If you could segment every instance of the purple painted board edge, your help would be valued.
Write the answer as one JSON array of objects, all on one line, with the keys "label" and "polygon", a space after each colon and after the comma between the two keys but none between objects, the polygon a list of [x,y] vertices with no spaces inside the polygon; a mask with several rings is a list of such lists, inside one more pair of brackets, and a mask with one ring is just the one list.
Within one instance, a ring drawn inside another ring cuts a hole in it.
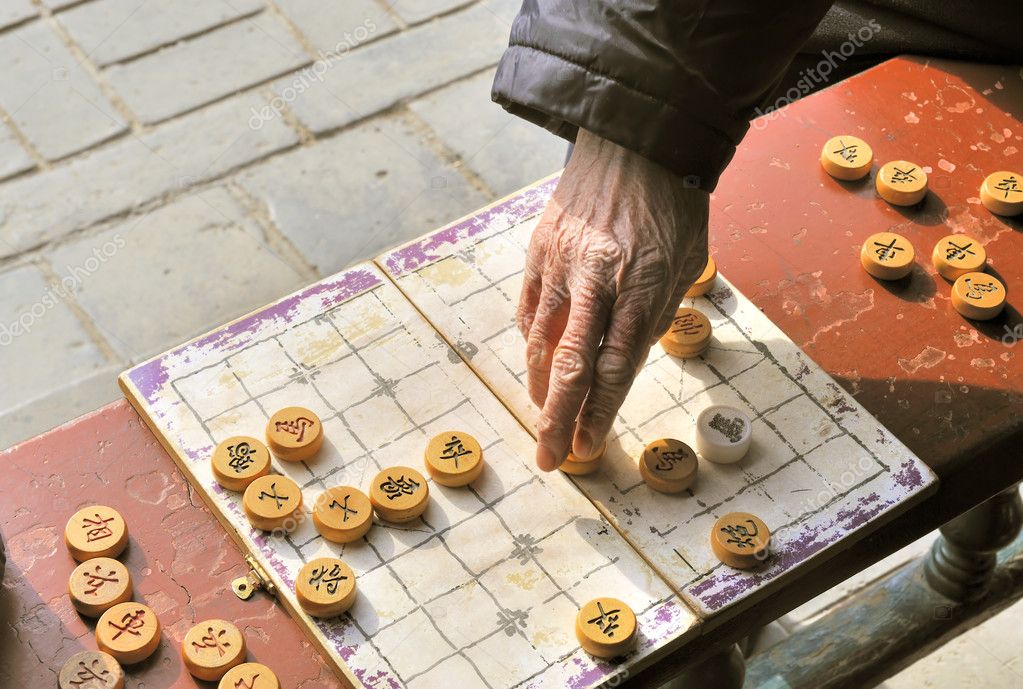
[{"label": "purple painted board edge", "polygon": [[[763,583],[776,578],[870,521],[879,514],[900,503],[900,497],[883,501],[877,491],[857,499],[857,503],[849,508],[840,510],[833,521],[826,525],[804,524],[797,537],[788,542],[786,550],[777,557],[766,570],[759,572],[742,572],[728,568],[721,568],[707,578],[689,587],[684,593],[697,599],[711,611],[715,611],[731,603],[738,597]],[[901,469],[890,477],[892,485],[902,488],[901,495],[907,495],[926,486],[927,481],[913,460],[907,460],[901,465]]]},{"label": "purple painted board edge", "polygon": [[500,229],[511,227],[543,210],[557,185],[561,175],[557,175],[524,190],[474,214],[445,227],[385,255],[384,262],[388,274],[398,278],[446,256],[442,249],[495,228],[494,223],[502,220],[504,224]]},{"label": "purple painted board edge", "polygon": [[383,280],[372,270],[365,267],[357,267],[323,280],[230,324],[212,331],[196,340],[173,349],[127,371],[125,375],[149,404],[153,404],[157,393],[167,382],[168,372],[164,362],[169,356],[177,356],[189,350],[230,351],[243,346],[265,321],[279,318],[287,322],[301,303],[311,298],[321,297],[323,308],[330,308],[346,301],[380,284]]}]

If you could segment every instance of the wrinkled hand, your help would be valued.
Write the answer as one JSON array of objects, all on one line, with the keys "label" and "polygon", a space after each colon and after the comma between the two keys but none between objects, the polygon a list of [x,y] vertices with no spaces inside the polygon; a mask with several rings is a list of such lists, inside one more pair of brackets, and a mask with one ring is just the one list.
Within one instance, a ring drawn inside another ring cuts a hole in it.
[{"label": "wrinkled hand", "polygon": [[652,344],[666,331],[686,290],[701,273],[707,258],[708,193],[684,185],[681,178],[641,156],[580,129],[574,152],[531,239],[517,317],[518,327],[527,341],[528,389],[533,400],[542,410],[538,425],[537,465],[546,472],[558,467],[572,447],[575,456],[587,459],[599,450]]}]

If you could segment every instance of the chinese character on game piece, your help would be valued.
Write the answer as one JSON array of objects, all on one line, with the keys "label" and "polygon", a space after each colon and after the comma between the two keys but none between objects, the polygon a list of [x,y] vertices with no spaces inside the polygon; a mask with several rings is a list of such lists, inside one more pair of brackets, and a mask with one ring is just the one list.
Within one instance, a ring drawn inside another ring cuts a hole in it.
[{"label": "chinese character on game piece", "polygon": [[108,523],[114,521],[114,517],[104,519],[97,513],[94,520],[88,517],[83,518],[82,528],[87,530],[87,542],[93,542],[113,535],[112,531]]},{"label": "chinese character on game piece", "polygon": [[971,256],[976,254],[969,248],[973,246],[973,242],[967,243],[963,246],[959,246],[954,242],[949,239],[946,249],[946,260],[960,260],[964,259],[969,255]]},{"label": "chinese character on game piece", "polygon": [[343,522],[347,522],[350,515],[356,515],[359,513],[352,508],[348,507],[348,503],[351,496],[350,494],[344,496],[343,503],[339,503],[335,497],[328,506],[329,509],[341,509],[343,513]]},{"label": "chinese character on game piece", "polygon": [[873,244],[879,248],[874,250],[880,261],[896,258],[898,252],[903,251],[903,248],[896,246],[897,240],[893,238],[890,243],[886,244],[875,241]]},{"label": "chinese character on game piece", "polygon": [[458,461],[460,457],[471,454],[471,451],[465,449],[462,441],[456,436],[452,436],[452,440],[445,444],[444,449],[440,456],[441,460],[453,460],[455,468],[458,468]]},{"label": "chinese character on game piece", "polygon": [[311,419],[304,417],[299,417],[292,421],[279,421],[275,422],[275,427],[278,432],[284,432],[296,436],[296,442],[302,442],[304,438],[305,430],[312,427],[315,423]]},{"label": "chinese character on game piece", "polygon": [[745,520],[753,529],[748,528],[741,524],[724,526],[721,530],[728,534],[729,538],[725,542],[735,544],[739,549],[747,547],[754,548],[757,546],[754,539],[758,534],[758,529],[756,524],[751,520]]},{"label": "chinese character on game piece", "polygon": [[965,279],[968,290],[965,298],[978,300],[982,299],[984,294],[996,292],[998,288],[993,282],[976,282],[969,278]]},{"label": "chinese character on game piece", "polygon": [[225,655],[225,649],[231,646],[230,642],[222,638],[227,635],[227,629],[222,629],[215,633],[213,627],[208,627],[205,635],[201,637],[200,642],[192,641],[192,645],[198,650],[211,649],[217,649],[220,658]]},{"label": "chinese character on game piece", "polygon": [[848,162],[854,162],[857,157],[857,153],[858,145],[854,143],[846,145],[840,138],[839,142],[840,148],[833,151],[833,153],[838,155]]},{"label": "chinese character on game piece", "polygon": [[1018,180],[1013,176],[1011,175],[1004,178],[994,187],[999,191],[1003,192],[1003,197],[1008,200],[1010,193],[1023,193],[1023,188],[1020,187]]},{"label": "chinese character on game piece", "polygon": [[105,577],[102,573],[101,565],[96,564],[94,572],[84,572],[87,587],[84,593],[90,595],[95,595],[99,589],[103,587],[106,583],[118,583],[115,570],[110,570]]},{"label": "chinese character on game piece", "polygon": [[328,570],[326,566],[314,568],[308,583],[316,588],[317,592],[320,588],[321,583],[325,585],[328,594],[334,595],[340,582],[349,578],[342,574],[340,566],[334,563],[333,567]]},{"label": "chinese character on game piece", "polygon": [[597,601],[597,605],[600,615],[587,621],[590,624],[595,624],[607,637],[613,637],[615,629],[619,628],[619,617],[620,609],[614,609],[609,611],[605,611],[601,602]]},{"label": "chinese character on game piece", "polygon": [[273,499],[275,502],[277,509],[281,509],[284,501],[285,502],[291,499],[287,496],[282,496],[277,493],[276,482],[272,482],[271,485],[271,492],[261,491],[258,496],[259,501],[266,498]]},{"label": "chinese character on game piece", "polygon": [[669,471],[673,468],[675,464],[686,459],[689,454],[683,449],[660,453],[658,457],[658,463],[655,467],[656,470],[664,472]]},{"label": "chinese character on game piece", "polygon": [[891,182],[901,184],[909,183],[917,180],[917,177],[912,173],[916,170],[915,166],[907,170],[903,170],[898,167],[893,167],[894,172],[891,178]]},{"label": "chinese character on game piece", "polygon": [[387,496],[388,500],[393,500],[403,495],[413,495],[419,487],[419,483],[410,478],[407,480],[403,474],[396,480],[389,475],[386,482],[380,484],[380,488]]},{"label": "chinese character on game piece", "polygon": [[[110,671],[102,667],[98,658],[94,658],[88,667],[84,661],[79,661],[78,666],[76,679],[69,680],[71,685],[85,689],[98,683],[98,687],[107,687],[107,681],[106,676],[110,674]],[[100,665],[99,669],[96,665]]]},{"label": "chinese character on game piece", "polygon": [[133,612],[129,612],[122,616],[120,625],[112,620],[108,620],[108,624],[119,631],[111,638],[114,640],[118,639],[124,632],[136,636],[141,636],[140,630],[145,624],[145,610],[140,609]]},{"label": "chinese character on game piece", "polygon": [[257,451],[247,442],[241,442],[227,447],[229,458],[229,466],[234,469],[236,473],[240,473],[246,470],[254,461],[253,456]]},{"label": "chinese character on game piece", "polygon": [[691,312],[686,312],[680,316],[676,316],[673,320],[671,333],[679,333],[687,335],[692,335],[699,334],[702,328],[700,323],[695,314]]}]

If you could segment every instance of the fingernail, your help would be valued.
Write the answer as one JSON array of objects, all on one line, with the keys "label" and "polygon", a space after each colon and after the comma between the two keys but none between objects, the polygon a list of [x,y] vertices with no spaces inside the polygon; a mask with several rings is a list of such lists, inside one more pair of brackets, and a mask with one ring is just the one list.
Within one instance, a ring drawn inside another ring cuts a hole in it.
[{"label": "fingernail", "polygon": [[549,472],[555,470],[560,463],[555,454],[547,447],[541,444],[537,446],[536,462],[538,467],[543,471]]},{"label": "fingernail", "polygon": [[580,459],[589,459],[593,449],[593,442],[591,434],[582,428],[577,428],[573,442],[573,454]]}]

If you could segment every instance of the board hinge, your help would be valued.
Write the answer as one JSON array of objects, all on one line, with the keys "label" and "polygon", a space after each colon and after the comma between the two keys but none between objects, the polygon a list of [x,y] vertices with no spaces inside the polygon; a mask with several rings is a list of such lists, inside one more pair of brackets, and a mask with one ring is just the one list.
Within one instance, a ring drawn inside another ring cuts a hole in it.
[{"label": "board hinge", "polygon": [[250,569],[246,575],[235,579],[231,582],[231,587],[236,596],[243,600],[249,600],[257,590],[263,589],[268,595],[276,597],[277,590],[276,586],[259,563],[251,555],[246,555],[245,560]]}]

